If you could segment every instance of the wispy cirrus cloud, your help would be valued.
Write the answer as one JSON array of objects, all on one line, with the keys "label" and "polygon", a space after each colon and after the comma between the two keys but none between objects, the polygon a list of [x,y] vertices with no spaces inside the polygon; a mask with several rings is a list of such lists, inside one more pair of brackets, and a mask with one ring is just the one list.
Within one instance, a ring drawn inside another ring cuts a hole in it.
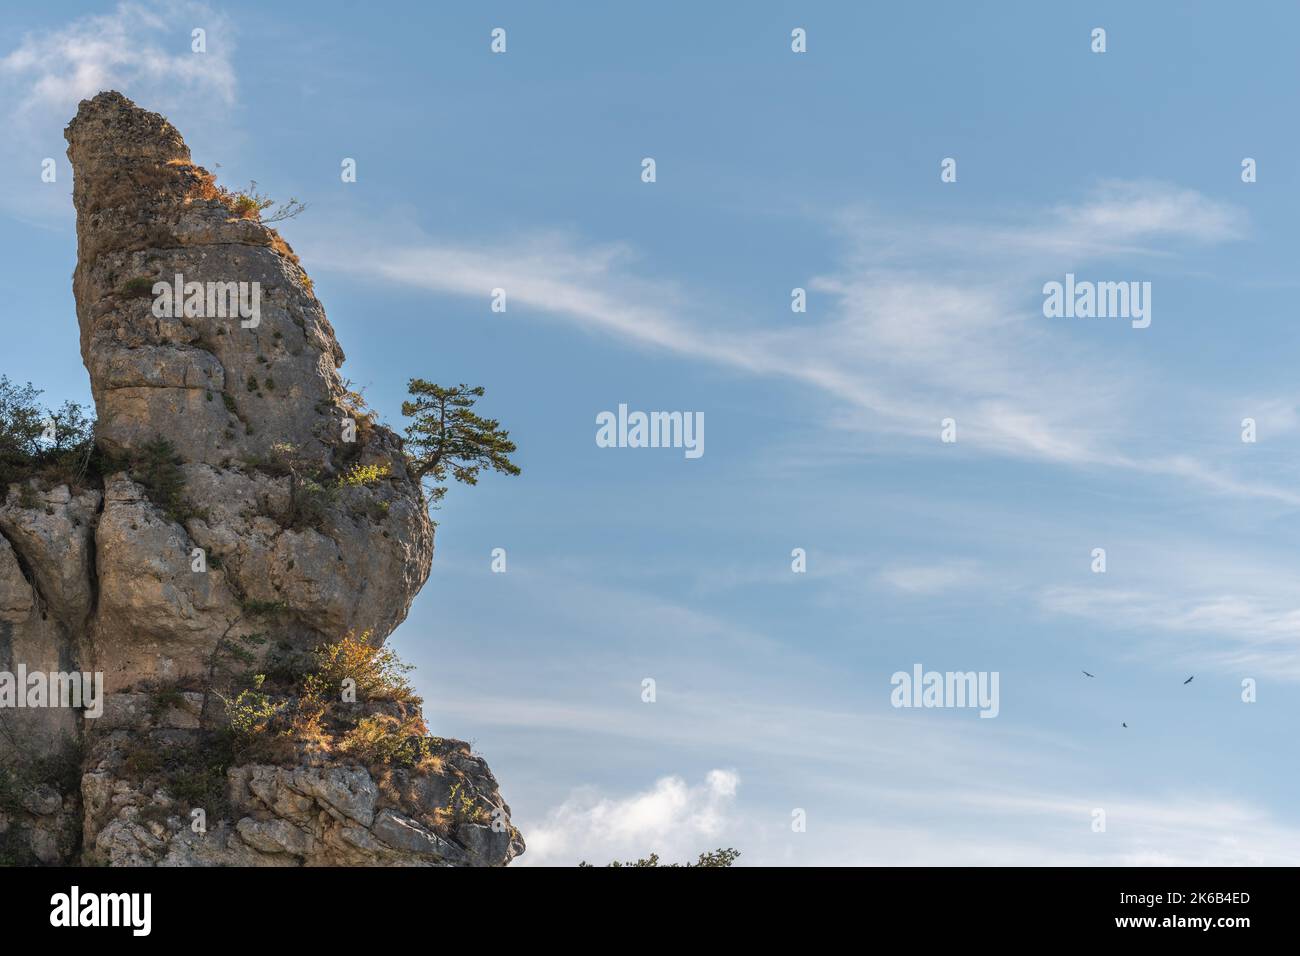
[{"label": "wispy cirrus cloud", "polygon": [[[1300,862],[1300,829],[1249,803],[1208,794],[1171,794],[1166,799],[1107,790],[1086,796],[1024,789],[1009,791],[976,788],[938,793],[922,790],[868,791],[857,802],[877,808],[860,819],[837,820],[831,839],[819,840],[813,827],[806,836],[813,846],[799,847],[797,837],[771,838],[750,856],[778,855],[785,848],[791,862],[839,865],[988,866],[1285,866]],[[920,826],[909,817],[944,812],[940,825]],[[1105,830],[1093,828],[1098,820],[1104,820]]]},{"label": "wispy cirrus cloud", "polygon": [[1300,578],[1300,566],[1286,547],[1266,546],[1248,532],[1236,539],[1230,526],[1216,527],[1213,542],[1199,543],[1185,535],[1123,536],[1104,534],[1110,567],[1105,575],[1085,574],[1086,582],[1055,582],[1037,588],[1037,603],[1053,617],[1072,617],[1098,624],[1106,633],[1119,634],[1128,652],[1236,674],[1255,673],[1286,681],[1300,680],[1300,604],[1294,583]]},{"label": "wispy cirrus cloud", "polygon": [[886,568],[879,573],[878,580],[892,589],[909,594],[924,595],[946,592],[957,587],[968,586],[980,580],[977,565],[968,561],[943,561],[939,563],[903,565]]},{"label": "wispy cirrus cloud", "polygon": [[[25,34],[15,48],[0,52],[0,99],[5,105],[6,138],[0,152],[13,172],[0,181],[0,201],[24,215],[38,219],[72,213],[64,189],[39,189],[42,158],[55,157],[64,168],[62,132],[81,100],[104,90],[117,90],[147,109],[163,112],[180,128],[200,130],[218,127],[236,101],[238,83],[234,66],[235,30],[230,18],[205,4],[188,0],[144,0],[118,3],[109,13],[84,15],[52,29]],[[206,52],[193,52],[190,37],[195,28],[206,32]],[[65,172],[59,182],[71,181]]]},{"label": "wispy cirrus cloud", "polygon": [[[627,244],[592,245],[555,231],[481,245],[439,241],[415,230],[399,240],[319,242],[307,254],[327,267],[438,293],[486,299],[492,288],[506,288],[511,302],[621,341],[816,389],[832,401],[827,417],[851,429],[907,435],[934,448],[942,418],[956,418],[963,448],[1081,468],[1113,468],[1179,480],[1208,492],[1300,503],[1300,494],[1187,455],[1166,454],[1124,427],[1132,408],[1152,404],[1153,391],[1178,385],[1164,381],[1159,369],[1073,336],[1074,329],[1042,318],[1041,282],[1080,267],[1140,253],[1162,263],[1185,247],[1236,241],[1249,232],[1243,210],[1194,191],[1161,183],[1106,182],[1081,202],[1028,211],[1013,221],[932,224],[890,221],[861,209],[838,214],[830,224],[842,247],[837,267],[807,278],[805,285],[830,302],[819,319],[807,315],[781,325],[739,317],[720,324],[707,295],[668,281],[645,278]],[[1113,333],[1137,335],[1121,320]]]},{"label": "wispy cirrus cloud", "polygon": [[1300,678],[1300,605],[1285,594],[1215,590],[1104,589],[1069,587],[1048,588],[1041,596],[1041,605],[1051,613],[1075,616],[1104,624],[1108,628],[1144,633],[1150,646],[1152,635],[1185,635],[1203,638],[1200,644],[1163,645],[1184,660],[1206,663],[1227,670],[1260,667],[1276,678],[1293,681]]},{"label": "wispy cirrus cloud", "polygon": [[[1091,253],[1141,250],[1127,248],[1126,243],[1145,243],[1161,237],[1211,243],[1243,239],[1249,230],[1244,210],[1229,203],[1210,199],[1196,190],[1174,187],[1158,182],[1133,182],[1109,180],[1102,183],[1090,201],[1075,205],[1063,205],[1056,210],[1057,219],[1082,250]],[[1052,237],[1050,230],[1042,238]]]}]

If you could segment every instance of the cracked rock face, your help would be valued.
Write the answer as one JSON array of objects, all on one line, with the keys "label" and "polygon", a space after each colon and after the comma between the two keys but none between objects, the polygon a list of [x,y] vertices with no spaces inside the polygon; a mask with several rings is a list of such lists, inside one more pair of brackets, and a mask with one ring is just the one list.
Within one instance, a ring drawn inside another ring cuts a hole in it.
[{"label": "cracked rock face", "polygon": [[[169,436],[186,461],[219,464],[232,457],[266,456],[277,441],[292,440],[320,461],[333,456],[342,444],[342,388],[337,370],[345,357],[291,250],[273,230],[252,219],[238,218],[217,198],[209,173],[194,164],[180,134],[160,115],[141,110],[119,94],[106,93],[84,102],[67,129],[78,223],[78,262],[73,278],[84,360],[90,373],[103,447],[123,452],[151,439],[160,423],[172,422]],[[258,283],[261,311],[256,328],[245,328],[241,318],[157,317],[153,282],[174,283],[177,273],[188,283]]]},{"label": "cracked rock face", "polygon": [[[96,861],[119,865],[271,865],[338,864],[501,865],[524,849],[518,831],[486,823],[509,815],[490,770],[459,741],[440,741],[436,770],[375,769],[320,756],[296,765],[247,764],[227,767],[220,808],[209,808],[202,833],[190,826],[194,800],[155,773],[147,754],[200,745],[215,705],[208,694],[189,690],[160,704],[148,687],[196,687],[210,676],[217,642],[240,629],[252,604],[276,604],[278,642],[304,651],[355,632],[379,643],[404,619],[430,568],[434,536],[421,489],[408,471],[398,437],[353,409],[339,374],[344,354],[297,258],[274,230],[233,210],[169,122],[108,91],[83,102],[66,131],[74,177],[78,259],[73,281],[83,360],[90,375],[100,451],[125,463],[158,437],[171,442],[183,480],[180,501],[163,508],[127,469],[107,475],[100,487],[10,487],[0,505],[0,668],[102,671],[107,694],[102,718],[92,719],[68,709],[4,712],[0,753],[23,751],[12,741],[71,741],[80,747],[73,785],[23,778],[22,794],[0,807],[0,850],[46,863]],[[155,282],[175,286],[177,275],[203,289],[242,283],[261,297],[255,318],[213,312],[204,294],[193,309],[159,307]],[[303,491],[296,472],[273,466],[288,445],[297,464],[331,487],[306,521],[295,505]],[[359,465],[382,477],[353,485],[336,479]]]},{"label": "cracked rock face", "polygon": [[[409,477],[396,435],[378,426],[357,428],[337,372],[344,354],[292,251],[271,228],[232,213],[171,124],[115,93],[103,93],[82,103],[66,132],[73,169],[79,256],[73,282],[83,351],[95,399],[101,448],[124,457],[160,435],[173,444],[183,464],[186,514],[165,514],[124,474],[107,479],[95,535],[99,593],[92,626],[113,691],[149,674],[170,677],[200,671],[213,642],[239,615],[242,601],[282,602],[301,643],[335,639],[350,630],[370,630],[379,641],[402,621],[430,569],[433,533],[418,485]],[[291,477],[266,472],[265,465],[286,444],[308,465],[336,475],[357,464],[378,466],[390,476],[372,485],[344,489],[311,528],[290,521]],[[263,298],[258,326],[246,329],[239,316],[155,316],[152,282],[171,283],[178,272],[187,283],[258,283]],[[85,597],[69,585],[59,595],[69,614],[84,611]],[[213,566],[200,575],[191,571],[190,556],[201,547]]]}]

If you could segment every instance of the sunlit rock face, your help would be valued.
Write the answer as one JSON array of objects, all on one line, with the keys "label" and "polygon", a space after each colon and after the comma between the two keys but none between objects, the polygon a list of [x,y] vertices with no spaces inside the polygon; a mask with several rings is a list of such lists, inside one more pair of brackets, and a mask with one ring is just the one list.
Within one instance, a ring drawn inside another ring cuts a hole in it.
[{"label": "sunlit rock face", "polygon": [[[83,101],[65,133],[74,176],[78,259],[73,281],[83,360],[90,375],[100,450],[124,464],[95,487],[10,487],[0,507],[0,670],[17,666],[103,674],[102,715],[66,708],[0,713],[19,743],[0,738],[0,754],[13,758],[20,799],[0,811],[0,852],[39,863],[95,862],[113,865],[502,865],[524,850],[489,768],[461,742],[439,739],[420,769],[363,765],[318,747],[298,747],[279,764],[230,762],[202,801],[175,777],[173,755],[194,752],[224,720],[224,707],[210,687],[225,642],[257,630],[266,640],[251,653],[253,668],[265,663],[273,647],[299,653],[352,632],[377,645],[403,620],[430,571],[434,536],[420,484],[409,473],[398,437],[352,408],[338,371],[345,358],[299,259],[277,233],[224,196],[170,123],[113,91]],[[169,441],[179,479],[177,499],[162,503],[126,465],[158,439]],[[73,755],[57,774],[33,761],[34,749]],[[380,478],[354,484],[337,480],[360,465]],[[387,704],[358,701],[358,714],[385,716]],[[255,621],[251,608],[275,606],[273,624]]]}]

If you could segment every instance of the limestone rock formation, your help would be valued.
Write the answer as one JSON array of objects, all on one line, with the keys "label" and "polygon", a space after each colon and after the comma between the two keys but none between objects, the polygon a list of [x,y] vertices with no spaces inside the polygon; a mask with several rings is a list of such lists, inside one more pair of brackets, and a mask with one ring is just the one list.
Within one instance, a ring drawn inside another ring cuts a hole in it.
[{"label": "limestone rock formation", "polygon": [[[0,713],[0,749],[19,760],[0,797],[0,861],[105,862],[115,865],[504,864],[524,848],[487,766],[461,742],[430,738],[417,760],[394,764],[346,757],[319,740],[265,760],[203,766],[194,761],[226,727],[219,678],[236,670],[222,654],[245,639],[250,671],[281,665],[351,632],[377,646],[402,621],[429,572],[434,536],[419,482],[410,474],[398,437],[359,409],[338,373],[345,356],[297,258],[282,238],[196,164],[174,126],[112,91],[84,100],[66,132],[74,175],[78,260],[73,281],[83,360],[91,377],[99,451],[122,465],[86,487],[12,485],[0,506],[0,671],[24,662],[30,670],[103,672],[106,700],[102,717],[60,709]],[[419,718],[409,701],[357,700],[351,721],[408,728]],[[130,467],[147,446],[160,441],[174,459],[174,482],[161,494]],[[184,291],[174,310],[158,306],[160,282]],[[33,751],[70,755],[57,767],[32,762]],[[254,314],[236,310],[241,289]]]}]

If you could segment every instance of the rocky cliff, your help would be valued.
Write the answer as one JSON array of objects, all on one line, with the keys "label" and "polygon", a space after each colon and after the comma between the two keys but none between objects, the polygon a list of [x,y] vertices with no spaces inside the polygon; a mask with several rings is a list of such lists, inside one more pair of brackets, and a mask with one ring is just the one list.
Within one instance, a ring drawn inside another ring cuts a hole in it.
[{"label": "rocky cliff", "polygon": [[103,713],[56,707],[0,711],[8,770],[0,796],[0,841],[9,862],[101,862],[113,865],[504,864],[524,849],[490,770],[464,743],[423,736],[418,701],[401,680],[351,681],[339,658],[394,676],[381,642],[402,621],[429,572],[434,537],[420,483],[411,476],[398,436],[371,419],[339,377],[343,352],[297,257],[246,196],[219,188],[166,119],[108,91],[83,102],[66,131],[74,177],[78,259],[73,281],[83,360],[91,378],[102,475],[62,485],[32,480],[9,487],[0,514],[0,670],[103,673]]}]

